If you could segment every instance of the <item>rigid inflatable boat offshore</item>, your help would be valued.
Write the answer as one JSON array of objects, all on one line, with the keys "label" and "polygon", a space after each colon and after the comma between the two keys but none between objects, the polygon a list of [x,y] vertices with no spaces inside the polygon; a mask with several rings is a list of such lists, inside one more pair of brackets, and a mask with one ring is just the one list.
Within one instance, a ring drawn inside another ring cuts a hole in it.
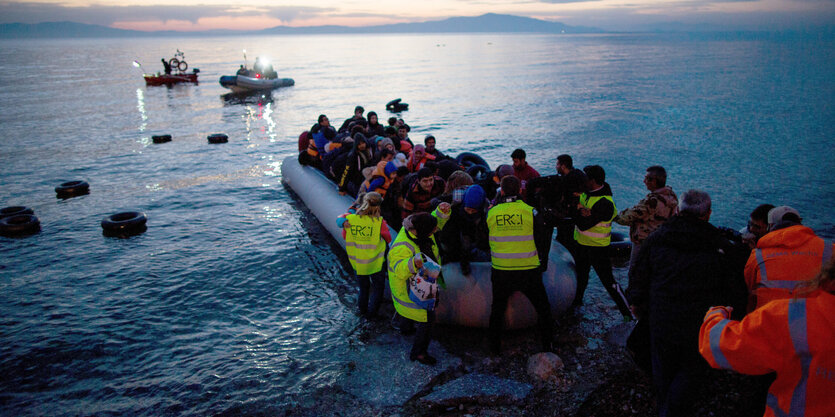
[{"label": "rigid inflatable boat offshore", "polygon": [[242,75],[232,75],[230,76],[221,76],[219,80],[220,85],[231,90],[236,93],[243,93],[255,91],[271,90],[281,87],[294,86],[294,80],[290,78],[264,78],[259,76],[253,77]]},{"label": "rigid inflatable boat offshore", "polygon": [[[491,262],[471,262],[471,275],[462,274],[459,263],[445,263],[441,268],[447,288],[441,290],[436,310],[436,322],[479,328],[487,328],[489,324],[490,309],[492,301]],[[285,158],[281,167],[283,180],[297,195],[344,250],[345,245],[341,229],[336,226],[336,218],[347,211],[353,200],[350,196],[339,195],[337,186],[320,171],[313,167],[300,165],[295,155]],[[542,276],[552,311],[552,316],[556,317],[568,309],[575,295],[577,285],[573,259],[564,247],[552,239],[548,268]],[[505,329],[518,329],[533,326],[537,321],[537,315],[532,305],[525,296],[517,292],[509,300],[505,318]],[[397,232],[392,229],[392,242]]]}]

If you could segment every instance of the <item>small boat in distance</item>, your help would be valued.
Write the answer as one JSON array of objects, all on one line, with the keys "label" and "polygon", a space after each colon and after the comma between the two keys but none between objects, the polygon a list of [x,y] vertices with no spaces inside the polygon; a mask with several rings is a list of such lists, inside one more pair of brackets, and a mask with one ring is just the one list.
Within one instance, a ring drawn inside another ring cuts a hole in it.
[{"label": "small boat in distance", "polygon": [[229,75],[221,76],[219,80],[220,85],[231,90],[236,93],[245,93],[257,91],[272,90],[281,87],[294,86],[294,80],[290,78],[279,78],[271,63],[258,57],[255,62],[252,69],[247,68],[246,63],[240,66],[236,75]]},{"label": "small boat in distance", "polygon": [[[188,64],[184,59],[184,53],[177,49],[176,55],[168,60],[161,59],[164,69],[163,73],[158,72],[155,74],[142,73],[147,86],[156,86],[165,85],[170,86],[174,84],[188,82],[198,84],[198,75],[200,71],[198,68],[193,68],[191,73],[187,73],[188,68]],[[141,65],[137,60],[132,63],[136,67],[141,69]]]}]

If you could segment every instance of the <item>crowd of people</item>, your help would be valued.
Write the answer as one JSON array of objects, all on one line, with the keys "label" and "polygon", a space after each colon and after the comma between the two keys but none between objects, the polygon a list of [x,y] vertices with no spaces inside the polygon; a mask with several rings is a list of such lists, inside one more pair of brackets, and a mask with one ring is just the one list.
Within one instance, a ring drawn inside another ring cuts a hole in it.
[{"label": "crowd of people", "polygon": [[[492,302],[487,346],[493,354],[501,354],[502,324],[508,298],[518,290],[530,300],[538,315],[538,333],[543,351],[553,350],[552,314],[542,281],[553,235],[575,258],[578,288],[568,314],[581,315],[590,271],[594,270],[626,322],[637,320],[648,349],[647,371],[652,375],[660,416],[684,415],[693,400],[692,391],[709,377],[709,366],[761,376],[763,414],[769,415],[835,416],[835,375],[835,272],[832,242],[823,240],[803,224],[799,212],[790,206],[759,205],[751,212],[747,227],[741,233],[710,224],[711,196],[693,188],[678,196],[667,183],[667,171],[661,166],[648,167],[643,181],[649,194],[635,205],[618,212],[603,166],[589,165],[577,170],[570,155],[556,157],[556,175],[542,176],[526,162],[526,151],[517,148],[509,155],[512,162],[485,173],[485,168],[463,166],[437,149],[435,136],[429,135],[417,146],[409,136],[410,128],[402,119],[391,117],[386,127],[380,124],[377,114],[359,107],[336,130],[324,114],[299,140],[299,162],[319,168],[338,185],[339,192],[357,198],[350,211],[336,220],[344,232],[348,255],[360,285],[359,312],[373,320],[380,308],[386,271],[400,332],[416,333],[409,359],[429,365],[436,363],[428,352],[434,312],[412,294],[412,285],[421,279],[425,262],[460,262],[462,273],[469,275],[471,262],[491,262]],[[629,226],[632,245],[626,292],[613,277],[610,251],[612,222]],[[393,242],[387,231],[389,225],[399,232]]]}]

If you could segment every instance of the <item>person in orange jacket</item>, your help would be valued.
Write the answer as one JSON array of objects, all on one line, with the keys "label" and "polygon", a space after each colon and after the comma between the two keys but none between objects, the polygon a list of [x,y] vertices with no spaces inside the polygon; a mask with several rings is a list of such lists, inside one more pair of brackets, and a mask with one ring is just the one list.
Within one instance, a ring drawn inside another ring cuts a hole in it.
[{"label": "person in orange jacket", "polygon": [[833,244],[820,238],[809,228],[801,224],[802,219],[796,209],[786,206],[780,206],[770,210],[768,216],[768,233],[758,240],[756,249],[752,251],[744,270],[745,281],[750,293],[748,311],[761,307],[773,300],[793,297],[797,286],[816,276],[825,262],[832,257]]},{"label": "person in orange jacket", "polygon": [[821,273],[799,292],[810,297],[775,300],[749,314],[742,321],[728,320],[732,307],[712,307],[707,313],[700,330],[699,341],[700,353],[712,367],[732,370],[740,373],[758,375],[776,371],[776,381],[770,386],[764,417],[781,416],[828,417],[835,416],[835,311],[835,260],[830,260]]}]

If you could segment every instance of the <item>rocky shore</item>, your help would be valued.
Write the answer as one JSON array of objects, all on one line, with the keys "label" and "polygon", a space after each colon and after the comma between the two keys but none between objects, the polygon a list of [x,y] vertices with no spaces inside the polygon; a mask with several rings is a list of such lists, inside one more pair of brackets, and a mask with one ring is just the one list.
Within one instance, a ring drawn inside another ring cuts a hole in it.
[{"label": "rocky shore", "polygon": [[[657,416],[650,377],[636,366],[624,345],[633,323],[622,323],[620,315],[596,277],[592,277],[586,296],[586,305],[579,314],[564,315],[556,321],[556,351],[546,357],[538,354],[533,330],[506,332],[502,356],[492,357],[487,350],[484,330],[436,326],[430,352],[439,362],[434,366],[424,366],[408,360],[407,353],[411,340],[398,334],[386,319],[364,323],[359,331],[351,361],[344,365],[344,373],[336,385],[296,398],[292,407],[282,410],[286,416],[591,416]],[[754,397],[750,378],[721,371],[711,373],[712,382],[693,394],[697,400],[691,416],[760,417],[759,400]],[[625,269],[619,268],[614,272],[621,285],[626,285]],[[382,312],[391,315],[390,307]]]}]

